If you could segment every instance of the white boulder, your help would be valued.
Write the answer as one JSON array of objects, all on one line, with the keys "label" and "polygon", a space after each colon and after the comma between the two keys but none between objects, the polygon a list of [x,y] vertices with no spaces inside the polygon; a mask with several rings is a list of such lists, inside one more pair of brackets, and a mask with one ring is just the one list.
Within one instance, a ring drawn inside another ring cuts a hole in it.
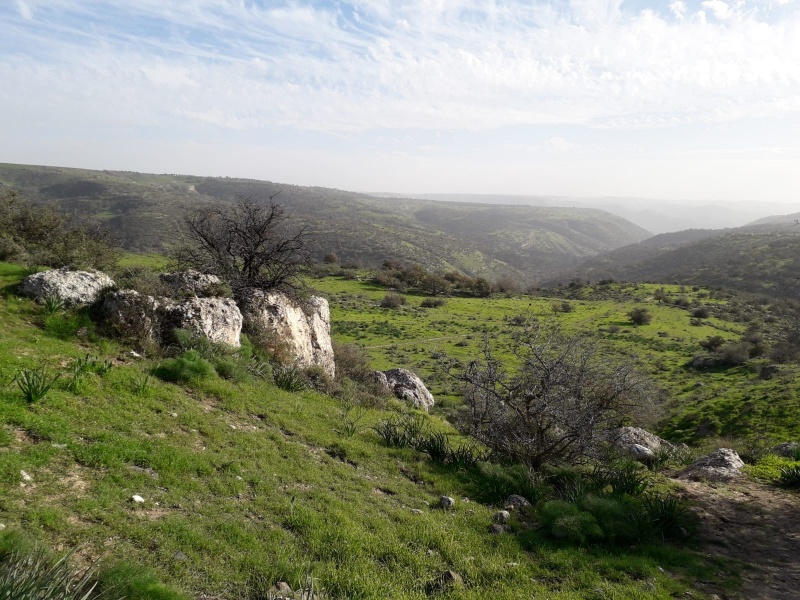
[{"label": "white boulder", "polygon": [[114,286],[115,282],[107,274],[94,270],[72,270],[67,267],[60,268],[33,274],[25,278],[19,287],[20,293],[41,303],[48,297],[58,297],[67,306],[75,306],[91,304],[97,301],[103,291]]},{"label": "white boulder", "polygon": [[[423,410],[428,411],[435,403],[435,399],[419,377],[411,371],[403,368],[396,368],[382,372],[386,379],[388,389],[397,397]],[[382,378],[377,378],[380,383],[383,383]]]},{"label": "white boulder", "polygon": [[271,337],[290,354],[300,367],[321,366],[331,378],[335,375],[335,364],[330,332],[330,312],[327,300],[321,297],[313,296],[302,305],[280,292],[266,292],[251,288],[239,294],[239,306],[243,315],[245,331]]},{"label": "white boulder", "polygon": [[725,448],[721,448],[699,459],[685,469],[678,477],[682,479],[717,481],[729,481],[738,477],[742,468],[745,464],[734,450]]},{"label": "white boulder", "polygon": [[171,296],[187,295],[204,296],[214,295],[209,293],[216,287],[221,285],[221,280],[217,276],[210,274],[205,274],[195,270],[184,271],[160,274],[160,280]]}]

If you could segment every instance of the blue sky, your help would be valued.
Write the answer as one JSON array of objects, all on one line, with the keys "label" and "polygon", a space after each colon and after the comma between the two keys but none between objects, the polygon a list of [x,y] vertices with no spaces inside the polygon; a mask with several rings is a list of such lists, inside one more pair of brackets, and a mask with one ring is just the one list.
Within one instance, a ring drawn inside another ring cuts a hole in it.
[{"label": "blue sky", "polygon": [[447,0],[338,2],[217,0],[0,0],[0,161],[157,172],[239,176],[366,191],[648,196],[653,198],[799,201],[800,183],[800,6],[793,0],[587,0],[539,1]]}]

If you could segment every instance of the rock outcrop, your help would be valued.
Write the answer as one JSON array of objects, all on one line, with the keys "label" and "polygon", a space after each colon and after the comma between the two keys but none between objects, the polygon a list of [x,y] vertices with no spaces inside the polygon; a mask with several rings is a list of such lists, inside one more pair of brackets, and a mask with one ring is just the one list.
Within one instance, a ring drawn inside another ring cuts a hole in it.
[{"label": "rock outcrop", "polygon": [[789,458],[793,458],[800,450],[800,443],[796,442],[784,442],[779,444],[772,448],[772,452],[777,455],[783,457]]},{"label": "rock outcrop", "polygon": [[742,468],[745,464],[734,450],[725,448],[721,448],[706,456],[702,457],[686,468],[678,477],[682,479],[717,481],[729,481],[738,477]]},{"label": "rock outcrop", "polygon": [[195,270],[184,271],[160,274],[160,280],[171,296],[191,295],[198,296],[214,296],[213,292],[217,290],[221,285],[221,280],[217,276],[209,274],[204,274]]},{"label": "rock outcrop", "polygon": [[133,290],[123,290],[107,295],[102,306],[103,315],[118,332],[127,337],[136,337],[158,343],[169,341],[172,331],[176,329],[184,329],[203,336],[216,343],[239,347],[243,318],[233,299],[211,298],[192,298],[185,301],[180,301],[143,295]]},{"label": "rock outcrop", "polygon": [[423,410],[428,411],[435,403],[435,399],[419,377],[411,371],[403,368],[396,368],[381,372],[376,372],[375,377],[379,384],[384,385],[384,377],[386,382],[384,386],[397,397]]},{"label": "rock outcrop", "polygon": [[323,298],[314,295],[302,306],[281,292],[266,292],[252,288],[239,294],[239,304],[244,320],[244,328],[247,333],[272,338],[290,354],[300,367],[321,366],[330,377],[335,376],[335,365],[330,333],[330,314],[328,302]]},{"label": "rock outcrop", "polygon": [[645,430],[637,427],[622,427],[609,431],[607,438],[610,444],[619,451],[641,462],[647,462],[655,458],[656,454],[663,451],[675,452],[679,447]]},{"label": "rock outcrop", "polygon": [[65,305],[72,306],[88,305],[97,301],[103,291],[114,286],[115,282],[107,275],[99,271],[92,270],[80,271],[65,267],[33,274],[25,278],[19,287],[20,293],[39,302],[43,302],[46,297],[58,297]]}]

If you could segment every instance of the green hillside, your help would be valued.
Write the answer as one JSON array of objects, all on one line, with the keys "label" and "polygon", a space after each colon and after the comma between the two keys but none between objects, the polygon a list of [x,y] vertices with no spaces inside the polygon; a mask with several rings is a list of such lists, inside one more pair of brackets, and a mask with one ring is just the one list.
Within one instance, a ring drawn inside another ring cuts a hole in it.
[{"label": "green hillside", "polygon": [[800,231],[792,224],[777,222],[771,225],[750,226],[731,230],[693,230],[672,234],[663,234],[637,244],[615,250],[584,262],[576,268],[544,281],[542,285],[554,285],[575,279],[592,280],[647,281],[721,287],[751,293],[778,297],[797,298],[800,293]]},{"label": "green hillside", "polygon": [[207,202],[234,200],[239,194],[261,199],[276,195],[275,201],[283,204],[295,222],[307,226],[317,258],[334,251],[343,261],[354,261],[367,266],[376,266],[389,257],[418,262],[432,270],[455,270],[492,279],[508,276],[528,284],[573,265],[574,261],[649,238],[649,233],[621,218],[599,210],[587,209],[486,205],[397,198],[382,198],[327,188],[304,187],[254,180],[147,174],[0,164],[0,182],[14,188],[34,202],[56,202],[67,212],[80,218],[100,218],[124,248],[139,252],[163,251],[175,238],[175,232],[188,208]]}]

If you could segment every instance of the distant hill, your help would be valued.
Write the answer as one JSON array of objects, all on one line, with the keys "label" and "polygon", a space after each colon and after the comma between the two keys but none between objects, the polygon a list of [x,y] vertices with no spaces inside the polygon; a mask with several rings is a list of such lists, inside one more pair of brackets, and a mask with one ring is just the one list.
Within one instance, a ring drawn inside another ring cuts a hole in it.
[{"label": "distant hill", "polygon": [[[681,231],[692,228],[717,229],[744,226],[761,217],[800,209],[800,204],[787,204],[762,200],[749,202],[715,202],[698,204],[685,201],[671,201],[648,198],[626,197],[578,197],[490,194],[414,194],[413,197],[454,202],[473,202],[491,204],[542,206],[555,206],[599,209],[619,216],[655,234]],[[394,194],[381,194],[390,197]]]},{"label": "distant hill", "polygon": [[752,293],[800,299],[800,227],[795,226],[784,223],[762,224],[727,230],[693,230],[656,236],[640,243],[618,249],[585,261],[575,269],[545,281],[543,285],[554,285],[576,279],[591,280],[613,279],[621,281],[647,281],[693,285],[717,286]]},{"label": "distant hill", "polygon": [[315,253],[319,256],[335,251],[342,260],[377,266],[387,257],[415,261],[431,269],[455,270],[492,279],[507,275],[529,284],[577,264],[579,260],[647,239],[650,233],[618,216],[597,209],[495,205],[445,202],[397,197],[385,198],[327,188],[305,187],[255,180],[76,169],[6,164],[0,164],[0,182],[12,187],[34,202],[54,202],[77,218],[97,218],[103,221],[124,248],[134,251],[163,251],[172,243],[186,210],[208,202],[232,202],[239,194],[262,200],[274,195],[296,222],[305,225],[313,235]]}]

